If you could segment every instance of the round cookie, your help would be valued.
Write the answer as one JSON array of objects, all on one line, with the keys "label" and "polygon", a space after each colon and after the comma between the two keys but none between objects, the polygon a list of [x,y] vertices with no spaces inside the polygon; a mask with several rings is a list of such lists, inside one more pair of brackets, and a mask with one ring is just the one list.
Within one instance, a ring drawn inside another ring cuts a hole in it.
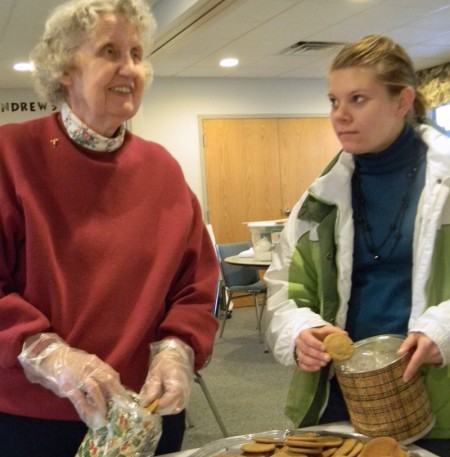
[{"label": "round cookie", "polygon": [[273,452],[275,449],[275,444],[271,443],[258,443],[254,442],[252,443],[248,443],[242,444],[241,449],[243,451],[246,453],[262,453]]},{"label": "round cookie", "polygon": [[325,346],[325,350],[330,356],[334,361],[342,362],[347,360],[351,358],[354,352],[353,342],[350,337],[344,334],[338,333],[331,333],[325,337],[323,342]]},{"label": "round cookie", "polygon": [[298,454],[303,455],[317,455],[322,453],[323,449],[324,448],[319,448],[307,447],[303,448],[297,447],[289,447],[288,449],[288,453],[293,453],[297,455],[297,457],[299,457]]},{"label": "round cookie", "polygon": [[347,438],[338,449],[336,453],[339,455],[347,456],[353,449],[356,445],[358,441],[354,438]]},{"label": "round cookie", "polygon": [[328,435],[324,435],[317,438],[317,442],[321,443],[324,447],[338,447],[342,445],[345,439],[339,436]]},{"label": "round cookie", "polygon": [[398,442],[394,438],[388,437],[377,437],[368,442],[364,447],[359,457],[377,457],[381,456],[386,457],[403,457],[407,455],[401,448]]},{"label": "round cookie", "polygon": [[289,435],[284,439],[293,441],[297,440],[304,441],[306,440],[311,441],[316,441],[319,436],[315,433],[303,433],[305,434],[295,435]]},{"label": "round cookie", "polygon": [[286,440],[285,442],[288,447],[307,448],[322,448],[323,444],[319,442],[310,440],[310,441],[306,440],[300,441],[302,440]]},{"label": "round cookie", "polygon": [[258,443],[269,444],[283,445],[284,441],[284,439],[280,438],[276,438],[261,436],[256,436],[258,437],[253,437],[254,442]]}]

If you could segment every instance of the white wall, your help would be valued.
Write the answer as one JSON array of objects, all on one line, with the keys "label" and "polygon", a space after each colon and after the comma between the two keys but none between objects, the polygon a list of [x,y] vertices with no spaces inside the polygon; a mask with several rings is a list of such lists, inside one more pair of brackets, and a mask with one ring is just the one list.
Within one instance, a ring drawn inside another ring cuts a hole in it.
[{"label": "white wall", "polygon": [[160,143],[165,146],[180,163],[190,186],[203,204],[202,169],[201,156],[200,121],[202,117],[216,117],[289,116],[328,115],[329,111],[326,81],[315,79],[259,79],[163,78],[154,80],[152,87],[147,90],[141,110],[132,121],[132,128],[135,133],[143,137]]},{"label": "white wall", "polygon": [[[180,163],[190,186],[203,204],[202,153],[200,134],[201,117],[259,117],[328,115],[329,105],[325,80],[313,79],[235,79],[209,78],[157,78],[146,92],[141,109],[130,123],[130,127],[136,134],[164,145]],[[16,122],[45,115],[52,112],[52,106],[43,111],[36,103],[38,101],[31,90],[0,90],[0,125],[9,122]],[[23,108],[12,111],[12,102]],[[5,103],[9,103],[9,110],[1,110]]]}]

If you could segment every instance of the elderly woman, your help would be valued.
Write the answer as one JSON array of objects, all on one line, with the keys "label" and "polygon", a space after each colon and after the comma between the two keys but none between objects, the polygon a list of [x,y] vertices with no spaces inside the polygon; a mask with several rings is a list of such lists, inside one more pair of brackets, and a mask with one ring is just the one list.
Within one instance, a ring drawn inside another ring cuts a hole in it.
[{"label": "elderly woman", "polygon": [[217,323],[212,311],[217,274],[216,259],[197,199],[187,185],[179,166],[164,148],[131,134],[124,125],[139,109],[145,85],[151,78],[151,66],[146,62],[155,23],[143,0],[79,0],[58,7],[47,21],[44,35],[32,54],[38,93],[48,101],[62,106],[60,111],[42,119],[0,127],[0,294],[0,456],[74,456],[88,426],[95,429],[105,424],[106,401],[115,396],[128,395],[129,389],[138,393],[142,407],[159,397],[159,412],[164,415],[163,432],[157,454],[179,450],[184,430],[184,409],[189,395],[195,369],[201,368],[212,349]]}]

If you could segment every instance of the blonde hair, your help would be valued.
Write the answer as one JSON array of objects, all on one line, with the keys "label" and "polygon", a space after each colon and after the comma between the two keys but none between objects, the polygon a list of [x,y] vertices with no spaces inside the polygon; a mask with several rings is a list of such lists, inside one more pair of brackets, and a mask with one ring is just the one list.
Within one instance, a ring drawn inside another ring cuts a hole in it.
[{"label": "blonde hair", "polygon": [[[59,78],[72,67],[75,53],[79,47],[99,23],[100,15],[107,13],[118,13],[124,15],[128,21],[137,27],[144,51],[144,56],[147,57],[153,42],[153,36],[156,29],[156,24],[145,0],[73,0],[54,9],[52,13],[47,20],[43,36],[33,50],[30,57],[34,65],[34,70],[33,74],[35,90],[38,96],[47,102],[58,105],[66,100],[67,90],[59,81]],[[151,82],[153,70],[149,60],[144,60],[147,82]]]},{"label": "blonde hair", "polygon": [[353,43],[347,44],[337,55],[331,65],[330,72],[351,67],[359,67],[372,69],[378,82],[385,86],[392,94],[396,94],[400,93],[402,89],[409,86],[413,88],[416,94],[413,106],[407,114],[406,119],[408,122],[415,123],[420,118],[426,116],[427,112],[427,104],[425,99],[418,89],[418,85],[416,73],[411,59],[404,49],[398,44],[389,38],[381,35],[369,35]]}]

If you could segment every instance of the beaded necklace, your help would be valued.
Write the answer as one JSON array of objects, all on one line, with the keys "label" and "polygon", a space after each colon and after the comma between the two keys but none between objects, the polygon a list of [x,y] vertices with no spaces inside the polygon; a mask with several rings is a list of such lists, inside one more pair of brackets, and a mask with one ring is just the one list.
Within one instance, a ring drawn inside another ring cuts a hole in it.
[{"label": "beaded necklace", "polygon": [[[419,167],[424,158],[425,154],[422,150],[417,156],[416,160],[408,172],[405,179],[405,191],[401,198],[398,210],[394,219],[388,226],[388,230],[385,237],[376,245],[373,236],[373,228],[368,215],[366,200],[362,187],[359,172],[359,165],[357,163],[353,177],[355,196],[355,222],[361,227],[362,239],[367,250],[375,262],[379,262],[388,258],[392,255],[399,243],[402,237],[402,227],[406,212],[410,204],[411,189],[413,188],[418,174]],[[387,246],[390,244],[390,248],[385,255],[381,255]]]}]

